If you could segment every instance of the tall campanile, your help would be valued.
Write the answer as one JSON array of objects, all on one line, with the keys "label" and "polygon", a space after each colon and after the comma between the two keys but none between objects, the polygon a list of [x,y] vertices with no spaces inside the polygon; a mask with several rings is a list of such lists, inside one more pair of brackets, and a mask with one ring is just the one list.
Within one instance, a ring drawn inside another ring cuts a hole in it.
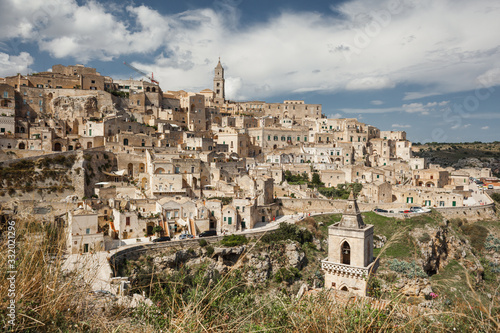
[{"label": "tall campanile", "polygon": [[223,104],[225,100],[225,88],[224,69],[221,64],[220,60],[220,56],[219,59],[217,66],[215,67],[214,84],[214,88],[213,90],[215,94],[215,98],[214,100],[216,104]]}]

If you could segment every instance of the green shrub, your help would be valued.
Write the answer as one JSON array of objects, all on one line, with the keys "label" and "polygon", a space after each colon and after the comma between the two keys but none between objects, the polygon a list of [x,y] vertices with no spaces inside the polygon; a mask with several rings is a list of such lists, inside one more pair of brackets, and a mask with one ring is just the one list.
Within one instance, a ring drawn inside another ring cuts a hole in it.
[{"label": "green shrub", "polygon": [[306,229],[301,229],[296,225],[283,222],[279,224],[279,228],[275,231],[264,235],[260,240],[266,243],[269,243],[287,240],[293,240],[298,242],[302,244],[313,241],[313,237],[311,232]]},{"label": "green shrub", "polygon": [[206,249],[207,253],[206,251],[207,256],[209,256],[209,257],[213,255],[214,251],[214,248],[211,246],[207,246]]},{"label": "green shrub", "polygon": [[470,240],[471,246],[475,249],[479,251],[483,249],[485,244],[486,239],[488,235],[488,229],[482,226],[475,224],[465,224],[461,226],[460,227],[464,234],[468,236]]},{"label": "green shrub", "polygon": [[420,265],[418,265],[414,260],[410,263],[402,260],[401,261],[397,259],[394,259],[389,262],[389,268],[393,271],[400,273],[411,279],[417,277],[419,277],[424,278],[429,276],[424,272],[424,271]]},{"label": "green shrub", "polygon": [[280,283],[284,281],[289,282],[293,281],[296,278],[300,278],[300,272],[297,268],[293,267],[285,268],[283,267],[278,270],[274,276],[274,280],[278,283]]},{"label": "green shrub", "polygon": [[205,239],[201,239],[197,242],[199,242],[200,247],[205,247],[208,243]]},{"label": "green shrub", "polygon": [[228,247],[232,247],[237,246],[248,243],[248,239],[243,235],[231,235],[227,236],[224,236],[221,242],[222,245]]},{"label": "green shrub", "polygon": [[492,250],[493,250],[496,252],[500,251],[500,239],[497,238],[490,234],[490,235],[487,236],[485,245],[485,249],[489,251]]}]

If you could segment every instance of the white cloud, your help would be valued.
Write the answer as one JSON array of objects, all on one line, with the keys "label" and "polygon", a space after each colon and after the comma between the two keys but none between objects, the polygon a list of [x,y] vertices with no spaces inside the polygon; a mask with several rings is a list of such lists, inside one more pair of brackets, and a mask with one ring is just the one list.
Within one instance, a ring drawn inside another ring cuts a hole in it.
[{"label": "white cloud", "polygon": [[14,56],[3,53],[0,52],[0,77],[5,76],[14,75],[18,73],[27,74],[28,69],[31,64],[33,64],[33,57],[29,53],[25,52],[21,52],[18,56]]},{"label": "white cloud", "polygon": [[466,129],[470,127],[472,125],[470,124],[464,124],[463,127],[459,121],[458,123],[452,126],[451,129],[455,130],[458,129]]},{"label": "white cloud", "polygon": [[403,100],[410,100],[417,99],[434,96],[440,95],[440,93],[434,92],[406,92],[404,97]]},{"label": "white cloud", "polygon": [[384,102],[380,100],[372,100],[370,103],[373,105],[380,105],[384,104]]},{"label": "white cloud", "polygon": [[345,108],[339,110],[343,112],[348,113],[373,114],[386,113],[395,112],[418,113],[422,115],[428,115],[434,112],[441,110],[448,105],[449,101],[441,101],[439,102],[430,102],[425,104],[421,103],[416,103],[404,104],[400,107],[376,108],[367,108],[363,109],[355,108]]},{"label": "white cloud", "polygon": [[363,78],[357,78],[352,80],[347,83],[346,88],[348,90],[373,90],[389,88],[393,88],[396,84],[386,77],[365,77]]},{"label": "white cloud", "polygon": [[411,128],[411,125],[396,124],[392,124],[392,128]]},{"label": "white cloud", "polygon": [[489,128],[489,126],[484,126],[480,128],[483,130],[488,130]]},{"label": "white cloud", "polygon": [[225,2],[216,9],[196,9],[177,14],[166,15],[146,6],[132,4],[124,8],[91,0],[80,4],[74,0],[2,0],[0,4],[0,42],[16,38],[37,43],[39,48],[57,58],[71,57],[80,63],[96,59],[109,61],[122,55],[141,53],[154,58],[148,63],[133,63],[142,69],[155,72],[164,90],[179,89],[197,90],[210,87],[217,56],[221,56],[228,78],[241,78],[240,86],[227,93],[229,98],[241,98],[248,96],[258,99],[283,93],[316,91],[369,90],[392,88],[399,84],[424,87],[406,93],[404,99],[408,100],[446,93],[475,89],[480,79],[493,77],[491,84],[496,84],[499,52],[498,36],[491,31],[500,31],[500,8],[496,0],[460,1],[400,1],[397,9],[391,9],[389,1],[352,0],[333,7],[335,14],[327,13],[283,11],[269,17],[267,21],[244,25],[240,24],[238,9]]},{"label": "white cloud", "polygon": [[446,106],[449,102],[450,101],[442,101],[440,102],[430,102],[426,104],[421,103],[417,103],[403,104],[402,108],[408,113],[419,113],[423,115],[429,115],[431,112],[436,111],[442,107]]}]

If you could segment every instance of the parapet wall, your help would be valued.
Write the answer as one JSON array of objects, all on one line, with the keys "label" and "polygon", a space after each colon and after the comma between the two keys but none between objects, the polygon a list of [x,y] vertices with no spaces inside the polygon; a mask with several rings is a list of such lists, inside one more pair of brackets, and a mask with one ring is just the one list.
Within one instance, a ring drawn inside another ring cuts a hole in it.
[{"label": "parapet wall", "polygon": [[[342,213],[345,208],[347,201],[345,200],[310,199],[279,198],[277,201],[284,215],[288,215],[305,212],[306,213],[329,213],[333,212]],[[380,208],[389,210],[392,209],[400,209],[404,207],[410,207],[410,204],[398,203],[381,203],[377,204],[371,203],[362,203],[358,202],[358,205],[361,211],[371,211],[376,208]]]},{"label": "parapet wall", "polygon": [[496,219],[495,203],[492,203],[487,205],[474,206],[456,207],[445,207],[435,208],[438,212],[442,214],[445,218],[449,219],[458,218],[462,219],[466,219],[470,222],[473,222],[481,220]]},{"label": "parapet wall", "polygon": [[[346,204],[346,200],[305,199],[282,198],[277,200],[283,215],[289,215],[299,213],[342,213]],[[495,204],[489,204],[487,205],[452,207],[440,207],[434,208],[447,219],[458,218],[464,218],[472,222],[488,219],[496,219]],[[388,210],[399,210],[413,206],[415,204],[397,203],[357,203],[361,211],[372,211],[377,208]]]}]

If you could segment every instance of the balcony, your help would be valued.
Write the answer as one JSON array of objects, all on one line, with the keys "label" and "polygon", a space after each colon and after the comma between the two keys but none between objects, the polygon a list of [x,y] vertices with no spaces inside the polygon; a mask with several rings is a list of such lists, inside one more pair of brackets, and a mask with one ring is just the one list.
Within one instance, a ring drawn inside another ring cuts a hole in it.
[{"label": "balcony", "polygon": [[344,275],[354,277],[361,279],[366,279],[372,270],[373,272],[377,269],[379,264],[378,260],[374,261],[366,267],[360,267],[343,264],[330,262],[327,257],[326,259],[321,261],[321,266],[322,270],[331,274],[340,275]]}]

